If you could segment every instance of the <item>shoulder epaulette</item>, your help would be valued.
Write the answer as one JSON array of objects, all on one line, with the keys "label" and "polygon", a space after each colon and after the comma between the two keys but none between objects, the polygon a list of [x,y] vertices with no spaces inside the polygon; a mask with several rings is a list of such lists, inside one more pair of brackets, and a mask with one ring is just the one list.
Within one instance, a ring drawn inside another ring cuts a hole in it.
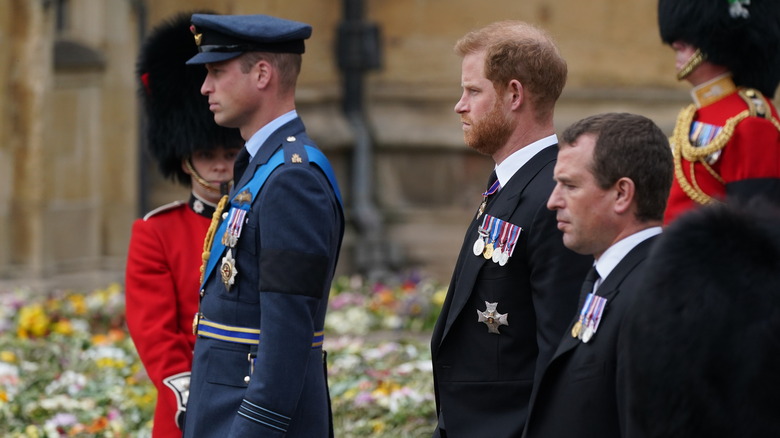
[{"label": "shoulder epaulette", "polygon": [[158,214],[178,207],[187,203],[184,201],[178,200],[158,207],[148,212],[143,218],[144,222],[145,221],[154,216]]}]

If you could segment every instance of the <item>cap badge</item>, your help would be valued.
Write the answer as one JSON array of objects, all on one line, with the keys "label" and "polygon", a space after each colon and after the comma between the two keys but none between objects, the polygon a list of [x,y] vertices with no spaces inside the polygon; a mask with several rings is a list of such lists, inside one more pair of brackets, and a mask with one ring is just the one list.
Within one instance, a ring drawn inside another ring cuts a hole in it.
[{"label": "cap badge", "polygon": [[239,193],[235,196],[234,201],[235,202],[239,204],[250,204],[252,200],[252,196],[251,192],[247,189]]},{"label": "cap badge", "polygon": [[485,301],[486,308],[483,312],[477,309],[478,321],[486,324],[488,328],[488,333],[500,334],[499,329],[498,331],[499,326],[504,325],[508,326],[508,314],[502,314],[497,311],[497,307],[498,303],[490,303]]},{"label": "cap badge", "polygon": [[194,35],[195,44],[200,47],[202,40],[202,33],[198,33],[196,28],[195,25],[191,25],[190,28],[191,33]]}]

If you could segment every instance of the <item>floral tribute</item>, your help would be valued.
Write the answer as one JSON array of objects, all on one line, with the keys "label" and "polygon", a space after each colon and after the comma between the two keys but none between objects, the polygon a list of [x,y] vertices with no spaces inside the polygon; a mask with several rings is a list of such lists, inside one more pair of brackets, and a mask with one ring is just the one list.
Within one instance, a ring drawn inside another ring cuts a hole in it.
[{"label": "floral tribute", "polygon": [[[124,294],[120,284],[86,293],[57,291],[44,296],[21,290],[9,291],[0,290],[0,436],[34,438],[92,437],[150,437],[156,391],[145,372],[126,329],[124,315]],[[446,290],[415,275],[387,282],[367,282],[359,277],[340,277],[334,282],[326,328],[325,349],[328,353],[328,372],[336,436],[344,438],[359,437],[429,437],[435,422],[429,339]]]}]

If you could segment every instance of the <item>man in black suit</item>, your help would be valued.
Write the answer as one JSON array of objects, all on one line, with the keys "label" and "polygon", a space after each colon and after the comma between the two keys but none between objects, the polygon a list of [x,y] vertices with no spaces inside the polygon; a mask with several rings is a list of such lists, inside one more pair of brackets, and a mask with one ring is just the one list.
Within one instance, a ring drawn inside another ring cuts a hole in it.
[{"label": "man in black suit", "polygon": [[579,307],[556,351],[534,388],[524,437],[594,437],[605,438],[626,436],[627,427],[625,405],[628,389],[621,378],[625,359],[617,350],[627,310],[634,301],[643,282],[647,257],[656,236],[662,232],[661,225],[672,180],[673,162],[667,138],[651,120],[638,115],[610,113],[592,116],[577,122],[565,130],[554,173],[556,184],[547,206],[557,212],[558,228],[563,231],[563,243],[569,248],[581,254],[592,254],[596,261],[582,288]]},{"label": "man in black suit", "polygon": [[557,149],[553,121],[554,106],[565,84],[567,67],[555,44],[544,31],[523,22],[504,21],[470,32],[457,43],[455,50],[462,58],[462,95],[454,110],[461,116],[465,142],[472,148],[493,158],[496,164],[494,175],[468,228],[443,307],[431,340],[438,422],[434,437],[519,437],[522,432],[534,379],[540,368],[551,356],[575,310],[579,288],[591,261],[565,248],[553,213],[544,207],[555,183],[552,178]]}]

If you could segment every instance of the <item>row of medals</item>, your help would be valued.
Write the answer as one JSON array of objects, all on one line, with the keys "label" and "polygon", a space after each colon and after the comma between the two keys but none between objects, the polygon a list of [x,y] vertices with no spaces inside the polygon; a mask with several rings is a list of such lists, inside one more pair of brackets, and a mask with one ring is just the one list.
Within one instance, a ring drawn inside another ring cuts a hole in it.
[{"label": "row of medals", "polygon": [[226,219],[223,215],[223,220],[228,220],[229,222],[222,238],[222,244],[229,248],[222,260],[220,271],[223,283],[228,291],[235,282],[235,278],[238,273],[232,253],[232,250],[236,245],[241,234],[247,211],[243,209],[232,207]]},{"label": "row of medals", "polygon": [[591,293],[583,306],[579,318],[572,328],[571,332],[572,338],[579,338],[582,342],[587,343],[591,340],[596,331],[606,306],[607,299],[601,296]]},{"label": "row of medals", "polygon": [[[475,241],[472,248],[475,256],[481,256],[494,262],[502,266],[506,265],[511,255],[512,251],[522,229],[517,226],[488,215],[485,215],[483,222],[479,229],[479,236]],[[491,239],[489,234],[497,227],[497,237],[501,235],[501,238]]]}]

